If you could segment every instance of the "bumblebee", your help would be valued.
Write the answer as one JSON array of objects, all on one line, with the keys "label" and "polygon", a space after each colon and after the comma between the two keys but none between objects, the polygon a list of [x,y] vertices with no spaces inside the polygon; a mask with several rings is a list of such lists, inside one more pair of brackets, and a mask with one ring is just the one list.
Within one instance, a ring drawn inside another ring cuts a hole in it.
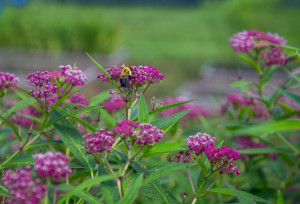
[{"label": "bumblebee", "polygon": [[125,67],[122,71],[122,72],[118,74],[111,77],[112,80],[117,80],[119,77],[120,81],[121,87],[129,88],[132,84],[132,80],[134,77],[132,75],[132,68],[130,67]]}]

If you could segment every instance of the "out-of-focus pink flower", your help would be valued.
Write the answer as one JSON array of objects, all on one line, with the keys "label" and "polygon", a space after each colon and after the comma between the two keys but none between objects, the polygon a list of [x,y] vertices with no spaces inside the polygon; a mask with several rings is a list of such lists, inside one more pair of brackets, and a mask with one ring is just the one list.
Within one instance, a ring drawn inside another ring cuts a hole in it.
[{"label": "out-of-focus pink flower", "polygon": [[108,99],[108,100],[104,102],[104,106],[107,111],[111,113],[119,110],[123,108],[125,108],[125,104],[122,99],[119,95],[114,95],[112,96]]},{"label": "out-of-focus pink flower", "polygon": [[[237,144],[236,149],[242,149],[259,148],[263,148],[267,146],[265,144],[260,142],[256,142],[250,139],[249,137],[245,136],[237,136],[239,137],[235,137],[234,140]],[[264,154],[267,155],[270,159],[274,160],[278,158],[276,157],[279,156],[275,153],[267,153],[269,154]],[[245,160],[247,158],[254,156],[253,154],[242,154],[241,157],[241,159]]]},{"label": "out-of-focus pink flower", "polygon": [[[200,106],[195,103],[191,102],[174,107],[170,108],[160,112],[160,113],[163,117],[167,117],[183,111],[190,110],[183,118],[188,119],[190,118],[191,119],[198,121],[199,116],[201,115],[205,117],[209,117],[209,112],[204,107]],[[161,104],[163,105],[167,105],[178,102],[187,101],[188,99],[184,97],[173,97],[169,98],[166,98],[161,100]]]},{"label": "out-of-focus pink flower", "polygon": [[44,185],[40,179],[33,180],[31,173],[31,171],[32,167],[28,165],[24,169],[18,168],[15,173],[10,169],[6,171],[2,178],[1,179],[2,183],[7,187],[10,193],[13,198],[8,199],[6,203],[13,204],[18,204],[22,203],[31,204],[36,204],[40,203],[40,201],[45,195],[46,190],[48,189],[47,185]]},{"label": "out-of-focus pink flower", "polygon": [[71,160],[72,159],[68,156],[63,155],[61,152],[51,153],[53,152],[46,152],[45,154],[39,153],[32,156],[35,160],[34,164],[34,168],[36,171],[38,176],[46,178],[48,177],[52,177],[55,183],[59,183],[60,178],[66,178],[68,174],[72,174],[72,170],[68,167],[68,164]]},{"label": "out-of-focus pink flower", "polygon": [[[16,75],[9,73],[0,72],[0,89],[8,88],[12,86],[13,85],[9,84],[11,83],[15,85],[17,85],[18,81],[19,83],[19,78],[18,78],[14,76]],[[10,83],[8,83],[9,81]]]},{"label": "out-of-focus pink flower", "polygon": [[76,94],[71,95],[66,102],[68,103],[69,102],[74,103],[78,103],[83,104],[79,106],[82,108],[88,106],[90,104],[88,100],[85,97],[85,96],[79,93],[74,93]]}]

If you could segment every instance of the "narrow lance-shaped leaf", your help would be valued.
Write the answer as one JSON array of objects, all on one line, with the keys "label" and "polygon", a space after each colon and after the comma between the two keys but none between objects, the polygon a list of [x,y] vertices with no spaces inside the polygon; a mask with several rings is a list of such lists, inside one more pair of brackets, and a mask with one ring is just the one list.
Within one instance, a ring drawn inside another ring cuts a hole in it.
[{"label": "narrow lance-shaped leaf", "polygon": [[133,203],[138,194],[139,189],[142,185],[143,178],[143,174],[139,174],[136,179],[132,182],[128,192],[126,194],[117,204],[129,203]]},{"label": "narrow lance-shaped leaf", "polygon": [[147,105],[144,97],[142,93],[141,93],[139,101],[138,118],[139,123],[147,123],[149,122],[149,118]]},{"label": "narrow lance-shaped leaf", "polygon": [[18,132],[15,128],[14,125],[13,125],[3,117],[0,115],[0,118],[12,129],[16,136],[19,142],[23,141],[22,140]]},{"label": "narrow lance-shaped leaf", "polygon": [[12,129],[8,128],[4,128],[0,130],[0,141],[5,140],[10,134],[11,136],[12,131],[13,133]]},{"label": "narrow lance-shaped leaf", "polygon": [[111,77],[109,73],[97,62],[86,52],[86,53],[90,59],[94,62],[99,69],[107,76],[118,90],[121,91],[121,90],[117,83],[113,80],[111,80]]},{"label": "narrow lance-shaped leaf", "polygon": [[187,114],[190,110],[186,110],[170,116],[168,117],[158,119],[150,122],[153,125],[159,128],[162,128],[178,120]]},{"label": "narrow lance-shaped leaf", "polygon": [[16,104],[7,110],[7,111],[5,115],[6,118],[8,118],[12,113],[21,108],[26,107],[33,103],[35,101],[34,98],[30,97],[28,97],[20,101]]}]

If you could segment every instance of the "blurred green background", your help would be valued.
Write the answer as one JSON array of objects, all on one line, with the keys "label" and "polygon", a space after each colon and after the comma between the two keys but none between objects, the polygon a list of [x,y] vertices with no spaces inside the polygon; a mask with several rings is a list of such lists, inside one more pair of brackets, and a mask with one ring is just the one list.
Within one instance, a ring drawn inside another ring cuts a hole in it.
[{"label": "blurred green background", "polygon": [[[255,29],[265,32],[276,32],[287,39],[290,45],[300,47],[300,25],[298,21],[300,10],[300,3],[290,4],[291,0],[287,1],[271,0],[238,0],[206,1],[200,2],[196,5],[186,6],[165,6],[154,5],[140,6],[124,3],[120,5],[86,4],[78,4],[61,1],[37,1],[32,0],[22,7],[13,7],[3,4],[3,9],[0,15],[0,46],[2,50],[14,48],[18,49],[51,53],[70,52],[90,52],[105,55],[122,47],[129,53],[129,58],[123,62],[127,65],[152,65],[157,67],[166,77],[163,88],[159,90],[160,94],[171,94],[169,90],[175,90],[186,81],[198,77],[199,70],[207,65],[218,67],[236,68],[244,65],[233,51],[228,41],[232,35],[242,30]],[[76,62],[75,58],[70,64]]]}]

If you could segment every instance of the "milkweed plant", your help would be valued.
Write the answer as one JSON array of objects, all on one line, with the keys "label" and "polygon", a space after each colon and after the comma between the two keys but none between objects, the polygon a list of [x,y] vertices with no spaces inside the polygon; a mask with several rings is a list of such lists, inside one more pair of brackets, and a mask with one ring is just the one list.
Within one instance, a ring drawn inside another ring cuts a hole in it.
[{"label": "milkweed plant", "polygon": [[101,69],[98,77],[99,83],[110,83],[112,88],[89,99],[79,92],[79,87],[85,86],[88,79],[82,70],[72,65],[60,66],[56,71],[40,71],[28,74],[26,81],[30,87],[28,91],[18,86],[19,79],[13,74],[0,72],[0,103],[1,107],[0,138],[0,196],[3,203],[23,204],[56,203],[80,204],[87,203],[245,203],[296,203],[299,198],[299,155],[300,98],[296,91],[300,86],[300,68],[293,68],[299,59],[299,49],[287,45],[287,40],[275,33],[264,33],[257,30],[246,30],[233,35],[229,41],[234,51],[240,53],[240,58],[252,66],[257,73],[257,80],[247,81],[240,76],[228,86],[238,88],[239,92],[233,92],[223,99],[212,97],[220,109],[211,112],[197,104],[197,100],[179,97],[148,98],[144,95],[151,86],[159,87],[166,76],[154,66],[115,66],[105,69],[89,55],[90,59]]}]

